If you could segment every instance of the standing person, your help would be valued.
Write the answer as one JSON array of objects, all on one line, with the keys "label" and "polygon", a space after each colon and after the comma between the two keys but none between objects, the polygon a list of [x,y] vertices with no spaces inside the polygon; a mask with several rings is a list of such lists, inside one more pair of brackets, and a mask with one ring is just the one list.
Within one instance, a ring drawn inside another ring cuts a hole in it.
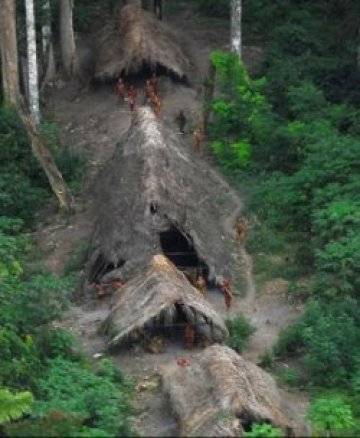
[{"label": "standing person", "polygon": [[131,112],[134,112],[135,108],[136,102],[135,98],[131,95],[130,94],[128,99],[129,105],[129,107]]},{"label": "standing person", "polygon": [[155,94],[155,92],[153,87],[151,84],[149,78],[147,81],[146,79],[145,90],[145,97],[144,104],[146,104],[150,99],[150,102]]},{"label": "standing person", "polygon": [[155,72],[153,72],[149,81],[150,81],[151,86],[152,86],[155,93],[157,94],[158,92],[158,78]]},{"label": "standing person", "polygon": [[184,134],[185,132],[184,130],[187,120],[186,118],[183,110],[180,110],[178,115],[175,120],[176,120],[179,126],[179,129],[180,133]]},{"label": "standing person", "polygon": [[133,97],[135,101],[137,97],[137,91],[134,85],[132,84],[131,84],[128,89],[127,94],[129,98],[132,97]]},{"label": "standing person", "polygon": [[200,152],[202,151],[202,146],[204,139],[204,131],[203,129],[199,124],[195,129],[193,133],[195,141],[195,146],[197,151]]},{"label": "standing person", "polygon": [[116,93],[118,97],[119,101],[124,102],[127,93],[126,88],[126,87],[122,78],[120,77],[119,77],[116,84]]}]

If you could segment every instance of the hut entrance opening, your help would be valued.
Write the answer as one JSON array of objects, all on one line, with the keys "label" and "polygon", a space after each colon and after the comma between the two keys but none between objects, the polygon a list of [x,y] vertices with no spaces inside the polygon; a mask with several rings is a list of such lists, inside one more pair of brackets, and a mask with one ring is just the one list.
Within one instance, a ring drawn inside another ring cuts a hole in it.
[{"label": "hut entrance opening", "polygon": [[162,250],[165,256],[170,259],[173,264],[181,271],[196,278],[198,275],[202,275],[206,279],[208,278],[209,270],[208,266],[199,257],[194,247],[191,237],[185,235],[178,230],[175,226],[171,226],[171,228],[164,232],[160,233],[160,242]]},{"label": "hut entrance opening", "polygon": [[158,78],[167,77],[171,79],[174,83],[178,83],[187,84],[187,80],[185,76],[181,77],[176,74],[172,71],[160,64],[152,65],[143,61],[141,68],[135,73],[128,72],[122,71],[121,75],[124,79],[126,84],[133,84],[137,87],[141,87],[145,85],[146,80],[150,79],[154,72]]},{"label": "hut entrance opening", "polygon": [[93,283],[101,280],[102,277],[107,273],[113,270],[121,267],[125,264],[125,260],[121,259],[118,261],[116,265],[114,263],[108,262],[106,260],[101,253],[99,255],[95,261],[91,270],[90,271],[89,277],[88,279],[89,283]]},{"label": "hut entrance opening", "polygon": [[[172,305],[171,317],[169,319],[169,309],[165,309],[159,314],[144,325],[140,332],[139,340],[146,349],[156,339],[162,339],[166,343],[170,342],[186,349],[187,343],[185,332],[187,326],[192,328],[194,339],[193,337],[192,347],[199,347],[205,339],[211,341],[213,333],[213,326],[210,320],[196,312],[194,308],[186,306],[184,303],[179,301]],[[132,340],[130,335],[127,346],[131,345]]]}]

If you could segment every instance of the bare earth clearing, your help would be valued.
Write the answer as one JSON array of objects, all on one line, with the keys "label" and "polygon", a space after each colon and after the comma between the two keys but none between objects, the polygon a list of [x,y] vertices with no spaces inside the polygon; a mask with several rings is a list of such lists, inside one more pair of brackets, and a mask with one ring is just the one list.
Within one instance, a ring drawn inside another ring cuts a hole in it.
[{"label": "bare earth clearing", "polygon": [[[64,84],[51,92],[50,101],[51,114],[61,127],[63,144],[89,156],[86,168],[83,187],[77,199],[77,212],[67,221],[55,216],[51,219],[51,224],[38,230],[37,239],[40,246],[47,254],[43,264],[53,272],[61,275],[71,254],[81,241],[89,239],[96,214],[93,210],[93,189],[98,171],[111,156],[120,137],[130,126],[130,115],[127,105],[118,105],[113,86],[104,85],[80,94],[76,85]],[[298,317],[299,311],[286,300],[286,281],[277,278],[260,288],[256,286],[252,272],[252,260],[246,249],[234,243],[233,249],[238,260],[239,274],[246,290],[238,290],[240,296],[235,299],[228,316],[226,311],[222,294],[214,290],[208,291],[208,300],[223,317],[234,316],[240,311],[248,317],[256,329],[244,354],[245,358],[257,362],[260,356],[274,344],[280,330]],[[138,382],[135,404],[135,425],[138,432],[146,436],[167,436],[176,434],[176,423],[157,385],[157,371],[183,354],[191,360],[192,353],[175,343],[169,343],[167,352],[157,355],[134,350],[120,353],[113,358],[121,368]],[[210,51],[216,48],[222,48],[226,45],[228,30],[211,30],[209,26],[200,23],[198,17],[186,10],[175,18],[170,16],[168,21],[189,37],[189,50],[199,69],[198,91],[205,75]],[[109,303],[90,300],[86,303],[73,307],[59,325],[66,327],[79,336],[82,348],[91,356],[104,350],[104,339],[97,334],[98,327],[108,314]],[[184,109],[189,119],[194,119],[196,112],[200,107],[200,94],[194,89],[165,80],[160,85],[160,93],[163,99],[164,114],[163,120],[177,131],[174,119],[180,109]],[[217,171],[210,154],[205,151],[203,163],[207,171],[217,175],[218,186],[214,188],[214,201],[223,207],[224,214],[224,233],[233,233],[233,222],[242,211],[242,201]],[[289,414],[299,425],[298,430],[304,430],[299,422],[307,407],[305,395],[283,390],[284,400]],[[192,136],[185,133],[189,148],[195,153]]]}]

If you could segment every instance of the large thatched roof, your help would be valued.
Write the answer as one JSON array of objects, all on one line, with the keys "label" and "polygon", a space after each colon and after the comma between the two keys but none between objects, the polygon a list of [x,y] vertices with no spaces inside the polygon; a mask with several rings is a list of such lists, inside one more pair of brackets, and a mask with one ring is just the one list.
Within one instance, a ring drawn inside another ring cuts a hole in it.
[{"label": "large thatched roof", "polygon": [[130,338],[132,334],[140,331],[145,333],[150,331],[154,328],[164,327],[164,332],[168,332],[172,324],[179,322],[180,313],[184,324],[189,323],[198,327],[197,333],[200,337],[206,333],[210,341],[222,342],[227,336],[228,332],[222,319],[199,292],[190,284],[182,273],[178,271],[167,258],[161,255],[155,255],[147,270],[146,270],[131,281],[122,288],[116,303],[104,324],[104,330],[110,335],[109,346],[119,345]]},{"label": "large thatched roof", "polygon": [[134,5],[127,5],[116,13],[113,21],[106,25],[98,34],[95,39],[97,43],[96,50],[95,79],[104,80],[118,77],[122,72],[129,73],[138,73],[145,65],[149,68],[163,67],[180,78],[187,76],[192,65],[181,47],[179,39],[169,27],[150,13]]},{"label": "large thatched roof", "polygon": [[[281,402],[278,390],[272,377],[260,368],[244,359],[229,347],[214,345],[193,356],[188,367],[182,368],[176,364],[166,367],[162,374],[163,389],[168,396],[172,409],[178,420],[181,436],[243,436],[244,426],[249,427],[253,423],[269,422],[278,427],[284,428],[288,426],[288,421],[281,408]],[[236,423],[236,418],[241,420]]]},{"label": "large thatched roof", "polygon": [[181,264],[201,267],[211,281],[217,274],[231,278],[233,263],[229,238],[225,235],[214,200],[214,188],[219,184],[207,167],[196,154],[192,155],[187,151],[187,145],[182,142],[181,136],[174,133],[155,117],[149,108],[141,107],[137,112],[137,123],[133,124],[118,145],[114,155],[105,166],[97,181],[98,191],[96,209],[97,218],[90,250],[90,257],[86,271],[87,282],[106,281],[118,277],[126,281],[144,270],[154,254],[164,253],[181,269]]}]

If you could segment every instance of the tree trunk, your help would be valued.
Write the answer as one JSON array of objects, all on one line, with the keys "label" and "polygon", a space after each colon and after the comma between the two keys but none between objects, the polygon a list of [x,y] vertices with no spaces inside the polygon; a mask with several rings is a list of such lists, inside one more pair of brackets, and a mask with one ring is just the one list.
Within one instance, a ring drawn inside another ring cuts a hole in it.
[{"label": "tree trunk", "polygon": [[242,36],[241,31],[242,23],[241,25],[242,19],[242,0],[231,0],[231,36],[230,47],[232,52],[236,53],[241,60],[242,50]]},{"label": "tree trunk", "polygon": [[26,0],[26,14],[27,36],[27,46],[28,68],[28,79],[29,101],[29,106],[30,112],[32,119],[37,126],[40,121],[39,99],[38,78],[38,71],[36,47],[35,19],[34,14],[34,7],[33,0]]},{"label": "tree trunk", "polygon": [[40,163],[41,166],[47,176],[49,183],[58,200],[60,209],[63,209],[69,211],[74,208],[74,204],[73,199],[59,170],[58,169],[50,151],[41,137],[35,125],[30,118],[26,116],[24,112],[20,109],[19,114],[21,118],[29,136],[33,153]]},{"label": "tree trunk", "polygon": [[159,20],[163,20],[164,16],[164,0],[154,0],[154,12],[157,17]]},{"label": "tree trunk", "polygon": [[42,45],[44,65],[44,70],[45,72],[42,83],[42,87],[48,83],[54,80],[56,73],[53,45],[52,40],[51,17],[50,0],[45,0],[43,6],[44,18],[44,22],[42,28]]},{"label": "tree trunk", "polygon": [[28,72],[28,62],[26,57],[25,56],[21,56],[20,63],[21,67],[22,81],[23,89],[23,93],[27,107],[29,105],[29,101]]},{"label": "tree trunk", "polygon": [[76,53],[76,49],[73,26],[73,0],[60,0],[60,34],[61,44],[62,62],[66,75],[70,78],[74,76],[78,73],[78,62]]},{"label": "tree trunk", "polygon": [[19,76],[18,65],[18,57],[16,31],[16,15],[15,0],[1,0],[0,15],[0,43],[2,66],[2,74],[4,98],[4,102],[17,106],[20,101]]},{"label": "tree trunk", "polygon": [[210,115],[211,111],[211,104],[213,99],[215,87],[215,81],[216,71],[215,67],[211,61],[210,62],[209,68],[208,70],[208,74],[206,78],[204,94],[203,115],[204,129],[206,129]]}]

